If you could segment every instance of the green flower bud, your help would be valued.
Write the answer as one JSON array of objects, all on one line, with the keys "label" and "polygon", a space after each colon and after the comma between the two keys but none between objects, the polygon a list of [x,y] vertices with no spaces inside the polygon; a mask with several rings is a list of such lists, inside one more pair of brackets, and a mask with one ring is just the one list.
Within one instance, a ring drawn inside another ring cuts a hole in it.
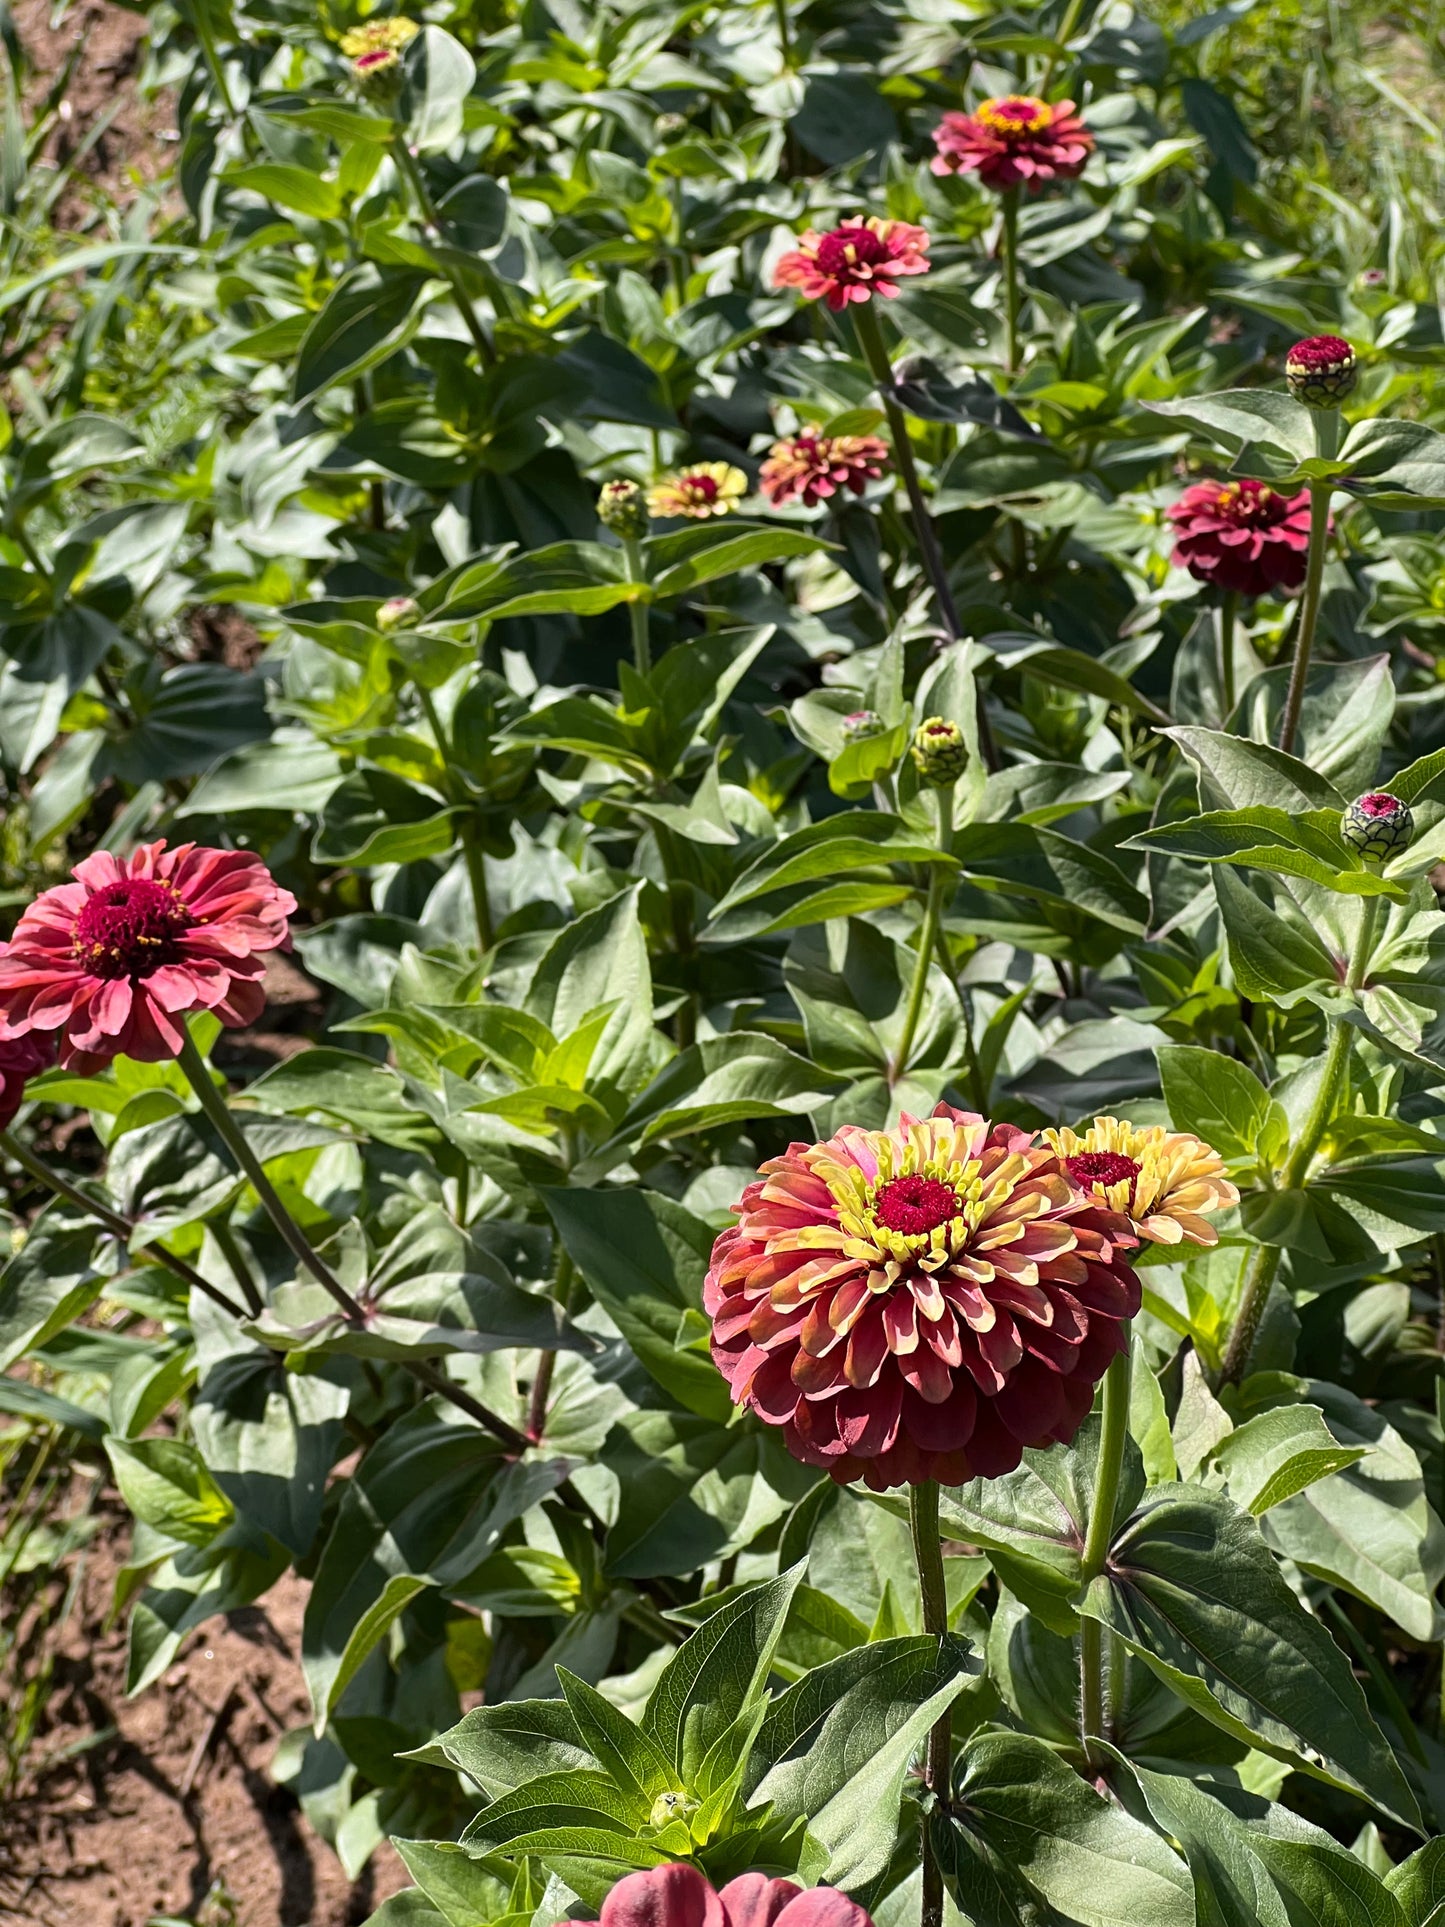
[{"label": "green flower bud", "polygon": [[850,743],[883,733],[886,726],[876,711],[865,708],[846,714],[842,720],[842,730],[845,743]]},{"label": "green flower bud", "polygon": [[598,518],[604,526],[625,539],[639,540],[648,533],[650,518],[643,490],[633,481],[622,479],[606,482],[600,491],[597,507]]},{"label": "green flower bud", "polygon": [[1408,847],[1413,833],[1413,816],[1409,806],[1393,795],[1383,792],[1369,792],[1350,804],[1341,816],[1340,829],[1342,838],[1372,865],[1381,866]]},{"label": "green flower bud", "polygon": [[384,634],[414,623],[421,616],[420,604],[411,596],[397,596],[384,601],[376,612],[375,627]]},{"label": "green flower bud", "polygon": [[915,731],[911,747],[913,760],[924,782],[937,787],[945,787],[954,784],[964,772],[968,761],[968,752],[962,729],[954,722],[935,716],[925,720]]},{"label": "green flower bud", "polygon": [[1357,378],[1356,356],[1352,345],[1340,336],[1326,335],[1298,342],[1290,349],[1286,361],[1286,376],[1290,392],[1297,400],[1317,409],[1337,409],[1354,389]]},{"label": "green flower bud", "polygon": [[368,99],[380,102],[392,101],[400,94],[404,76],[401,54],[392,47],[378,47],[361,54],[352,61],[351,70],[354,82],[359,92]]}]

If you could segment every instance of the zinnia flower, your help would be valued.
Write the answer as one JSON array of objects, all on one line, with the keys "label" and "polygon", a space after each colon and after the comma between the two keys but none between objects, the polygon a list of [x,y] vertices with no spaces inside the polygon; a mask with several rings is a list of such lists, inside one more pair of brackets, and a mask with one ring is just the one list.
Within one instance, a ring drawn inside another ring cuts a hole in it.
[{"label": "zinnia flower", "polygon": [[647,507],[652,516],[661,518],[678,517],[701,519],[729,514],[748,492],[748,479],[742,470],[722,461],[695,464],[655,483],[647,493]]},{"label": "zinnia flower", "polygon": [[902,222],[872,216],[849,220],[824,234],[810,229],[800,237],[797,249],[782,256],[774,271],[774,286],[796,287],[809,299],[825,299],[830,309],[840,311],[850,303],[866,302],[875,293],[889,299],[898,295],[897,278],[928,272],[929,237],[925,229]]},{"label": "zinnia flower", "polygon": [[1043,1133],[1062,1161],[1064,1170],[1081,1195],[1097,1204],[1111,1230],[1129,1229],[1149,1241],[1171,1245],[1184,1241],[1213,1247],[1219,1236],[1204,1216],[1238,1203],[1239,1191],[1224,1175],[1223,1161],[1213,1149],[1192,1134],[1168,1131],[1162,1126],[1138,1127],[1111,1117],[1100,1117],[1081,1135],[1068,1128]]},{"label": "zinnia flower", "polygon": [[1205,481],[1189,487],[1168,513],[1178,537],[1172,559],[1201,581],[1251,597],[1282,590],[1291,593],[1300,589],[1305,577],[1310,530],[1310,501],[1307,489],[1289,498],[1259,480],[1245,479],[1224,483]]},{"label": "zinnia flower", "polygon": [[285,944],[295,900],[249,852],[203,848],[187,843],[170,850],[164,840],[138,848],[127,860],[99,851],[75,867],[73,882],[46,891],[25,911],[0,961],[0,1040],[57,1033],[60,1061],[66,1068],[90,1075],[121,1054],[150,1063],[175,1056],[184,1038],[178,1019],[191,1012],[210,1009],[229,1028],[253,1023],[264,1009],[262,954]]},{"label": "zinnia flower", "polygon": [[774,507],[798,503],[810,508],[844,488],[856,495],[863,495],[868,481],[880,478],[889,455],[888,444],[876,436],[827,436],[806,432],[775,442],[761,468],[758,485]]},{"label": "zinnia flower", "polygon": [[417,25],[407,18],[395,16],[384,19],[367,21],[343,34],[339,42],[342,53],[355,59],[383,50],[399,51],[407,46],[419,31]]},{"label": "zinnia flower", "polygon": [[835,1888],[819,1887],[806,1891],[791,1881],[752,1872],[734,1878],[719,1893],[691,1863],[676,1863],[624,1876],[608,1894],[601,1909],[600,1927],[874,1927],[870,1917],[862,1907]]},{"label": "zinnia flower", "polygon": [[1072,179],[1081,174],[1096,144],[1092,135],[1076,113],[1072,100],[1050,104],[1034,96],[1012,95],[985,100],[973,114],[947,112],[932,136],[938,151],[930,167],[935,174],[975,173],[985,186],[1002,191],[1023,184],[1036,193],[1051,179]]},{"label": "zinnia flower", "polygon": [[790,1452],[842,1482],[862,1478],[875,1490],[934,1479],[954,1485],[974,1475],[996,1477],[1018,1466],[1024,1447],[1071,1439],[1092,1404],[1095,1384],[1124,1345],[1124,1324],[1139,1309],[1140,1286],[1123,1253],[1138,1241],[1099,1213],[1069,1180],[1056,1153],[1025,1131],[940,1105],[928,1121],[904,1115],[892,1132],[848,1126],[820,1145],[795,1144],[765,1165],[736,1208],[740,1221],[716,1240],[702,1298],[713,1324],[712,1355],[738,1402],[781,1429]]},{"label": "zinnia flower", "polygon": [[53,1037],[28,1034],[8,1040],[0,1039],[0,1130],[8,1130],[23,1103],[27,1081],[52,1066],[55,1061],[56,1047]]}]

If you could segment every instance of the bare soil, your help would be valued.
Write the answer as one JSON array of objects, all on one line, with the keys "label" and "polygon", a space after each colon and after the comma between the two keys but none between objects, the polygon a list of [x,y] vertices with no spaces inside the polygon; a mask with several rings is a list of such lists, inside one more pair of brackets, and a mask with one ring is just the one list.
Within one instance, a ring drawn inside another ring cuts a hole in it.
[{"label": "bare soil", "polygon": [[87,1553],[77,1607],[57,1643],[52,1688],[19,1793],[0,1813],[0,1920],[35,1927],[141,1927],[158,1914],[243,1927],[354,1927],[407,1880],[396,1856],[384,1846],[355,1884],[308,1826],[291,1792],[273,1783],[268,1766],[280,1733],[307,1722],[307,1699],[297,1658],[307,1586],[289,1573],[261,1602],[200,1628],[163,1680],[134,1699],[125,1698],[125,1629],[107,1624],[116,1570],[125,1557],[130,1528],[117,1501]]},{"label": "bare soil", "polygon": [[61,199],[53,221],[58,228],[83,228],[87,223],[86,183],[123,206],[143,183],[153,180],[169,166],[175,127],[174,104],[165,94],[143,99],[135,82],[144,57],[147,24],[143,16],[100,0],[81,0],[67,7],[50,0],[18,0],[13,9],[14,25],[29,67],[23,88],[27,123],[32,125],[53,91],[70,70],[41,150],[47,160],[64,166],[78,155],[76,188]]}]

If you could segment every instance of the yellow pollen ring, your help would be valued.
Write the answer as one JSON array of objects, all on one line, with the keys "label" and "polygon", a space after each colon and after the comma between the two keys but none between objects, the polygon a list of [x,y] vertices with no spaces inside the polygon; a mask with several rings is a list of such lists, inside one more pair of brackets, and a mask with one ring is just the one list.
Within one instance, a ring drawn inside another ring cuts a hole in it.
[{"label": "yellow pollen ring", "polygon": [[[988,99],[978,107],[976,118],[991,131],[1005,137],[1044,132],[1052,123],[1052,113],[1047,103],[1034,96],[1006,96]],[[1029,109],[1027,115],[1006,109]]]}]

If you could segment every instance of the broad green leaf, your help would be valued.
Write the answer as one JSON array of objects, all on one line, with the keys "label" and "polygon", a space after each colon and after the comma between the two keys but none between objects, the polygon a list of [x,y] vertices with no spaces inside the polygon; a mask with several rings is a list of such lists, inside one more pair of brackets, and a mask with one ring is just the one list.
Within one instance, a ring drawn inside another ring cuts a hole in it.
[{"label": "broad green leaf", "polygon": [[829,545],[804,531],[742,522],[709,525],[651,539],[645,550],[653,599],[661,600],[732,574],[818,551]]},{"label": "broad green leaf", "polygon": [[1214,1050],[1171,1044],[1157,1050],[1163,1093],[1174,1129],[1197,1135],[1227,1159],[1251,1156],[1271,1110],[1271,1098],[1251,1068]]},{"label": "broad green leaf", "polygon": [[620,1787],[632,1789],[639,1803],[649,1810],[657,1795],[670,1791],[682,1792],[682,1785],[670,1762],[647,1733],[627,1719],[612,1703],[567,1668],[559,1666],[556,1673],[564,1698],[576,1724],[579,1738]]},{"label": "broad green leaf", "polygon": [[305,168],[277,163],[261,163],[243,167],[227,173],[222,178],[224,183],[259,195],[288,211],[312,218],[333,219],[342,211],[342,194],[336,185]]},{"label": "broad green leaf", "polygon": [[1441,1927],[1445,1920],[1445,1839],[1435,1838],[1420,1848],[1385,1877],[1385,1886],[1400,1904],[1408,1927]]},{"label": "broad green leaf", "polygon": [[293,383],[294,399],[298,401],[374,367],[404,345],[420,323],[418,303],[423,281],[414,271],[362,264],[343,276],[309,327],[298,354]]},{"label": "broad green leaf", "polygon": [[404,1757],[438,1766],[456,1768],[493,1800],[545,1774],[555,1775],[597,1766],[597,1759],[581,1741],[573,1714],[563,1699],[511,1701],[475,1708],[458,1723]]},{"label": "broad green leaf", "polygon": [[126,1441],[112,1434],[104,1441],[118,1488],[134,1516],[166,1537],[199,1547],[209,1546],[231,1521],[234,1511],[195,1447],[179,1439],[158,1437]]},{"label": "broad green leaf", "polygon": [[1231,1497],[1253,1515],[1258,1517],[1306,1488],[1365,1457],[1369,1448],[1363,1445],[1342,1445],[1325,1425],[1318,1405],[1285,1406],[1259,1414],[1234,1430],[1216,1449],[1213,1457],[1225,1475]]},{"label": "broad green leaf", "polygon": [[1162,401],[1144,400],[1144,406],[1154,413],[1186,422],[1232,456],[1252,444],[1288,458],[1292,465],[1310,460],[1316,453],[1315,433],[1309,409],[1285,394],[1265,389],[1232,389],[1213,394]]},{"label": "broad green leaf", "polygon": [[878,812],[855,810],[822,820],[790,835],[757,856],[717,906],[713,918],[719,918],[729,909],[772,891],[861,869],[872,869],[894,862],[955,864],[953,859],[943,857],[935,844],[913,836],[896,817]]},{"label": "broad green leaf", "polygon": [[23,1244],[0,1273],[0,1372],[26,1353],[38,1349],[84,1314],[106,1289],[108,1274],[94,1268],[96,1233],[94,1225],[68,1221],[53,1210],[38,1218]]}]

